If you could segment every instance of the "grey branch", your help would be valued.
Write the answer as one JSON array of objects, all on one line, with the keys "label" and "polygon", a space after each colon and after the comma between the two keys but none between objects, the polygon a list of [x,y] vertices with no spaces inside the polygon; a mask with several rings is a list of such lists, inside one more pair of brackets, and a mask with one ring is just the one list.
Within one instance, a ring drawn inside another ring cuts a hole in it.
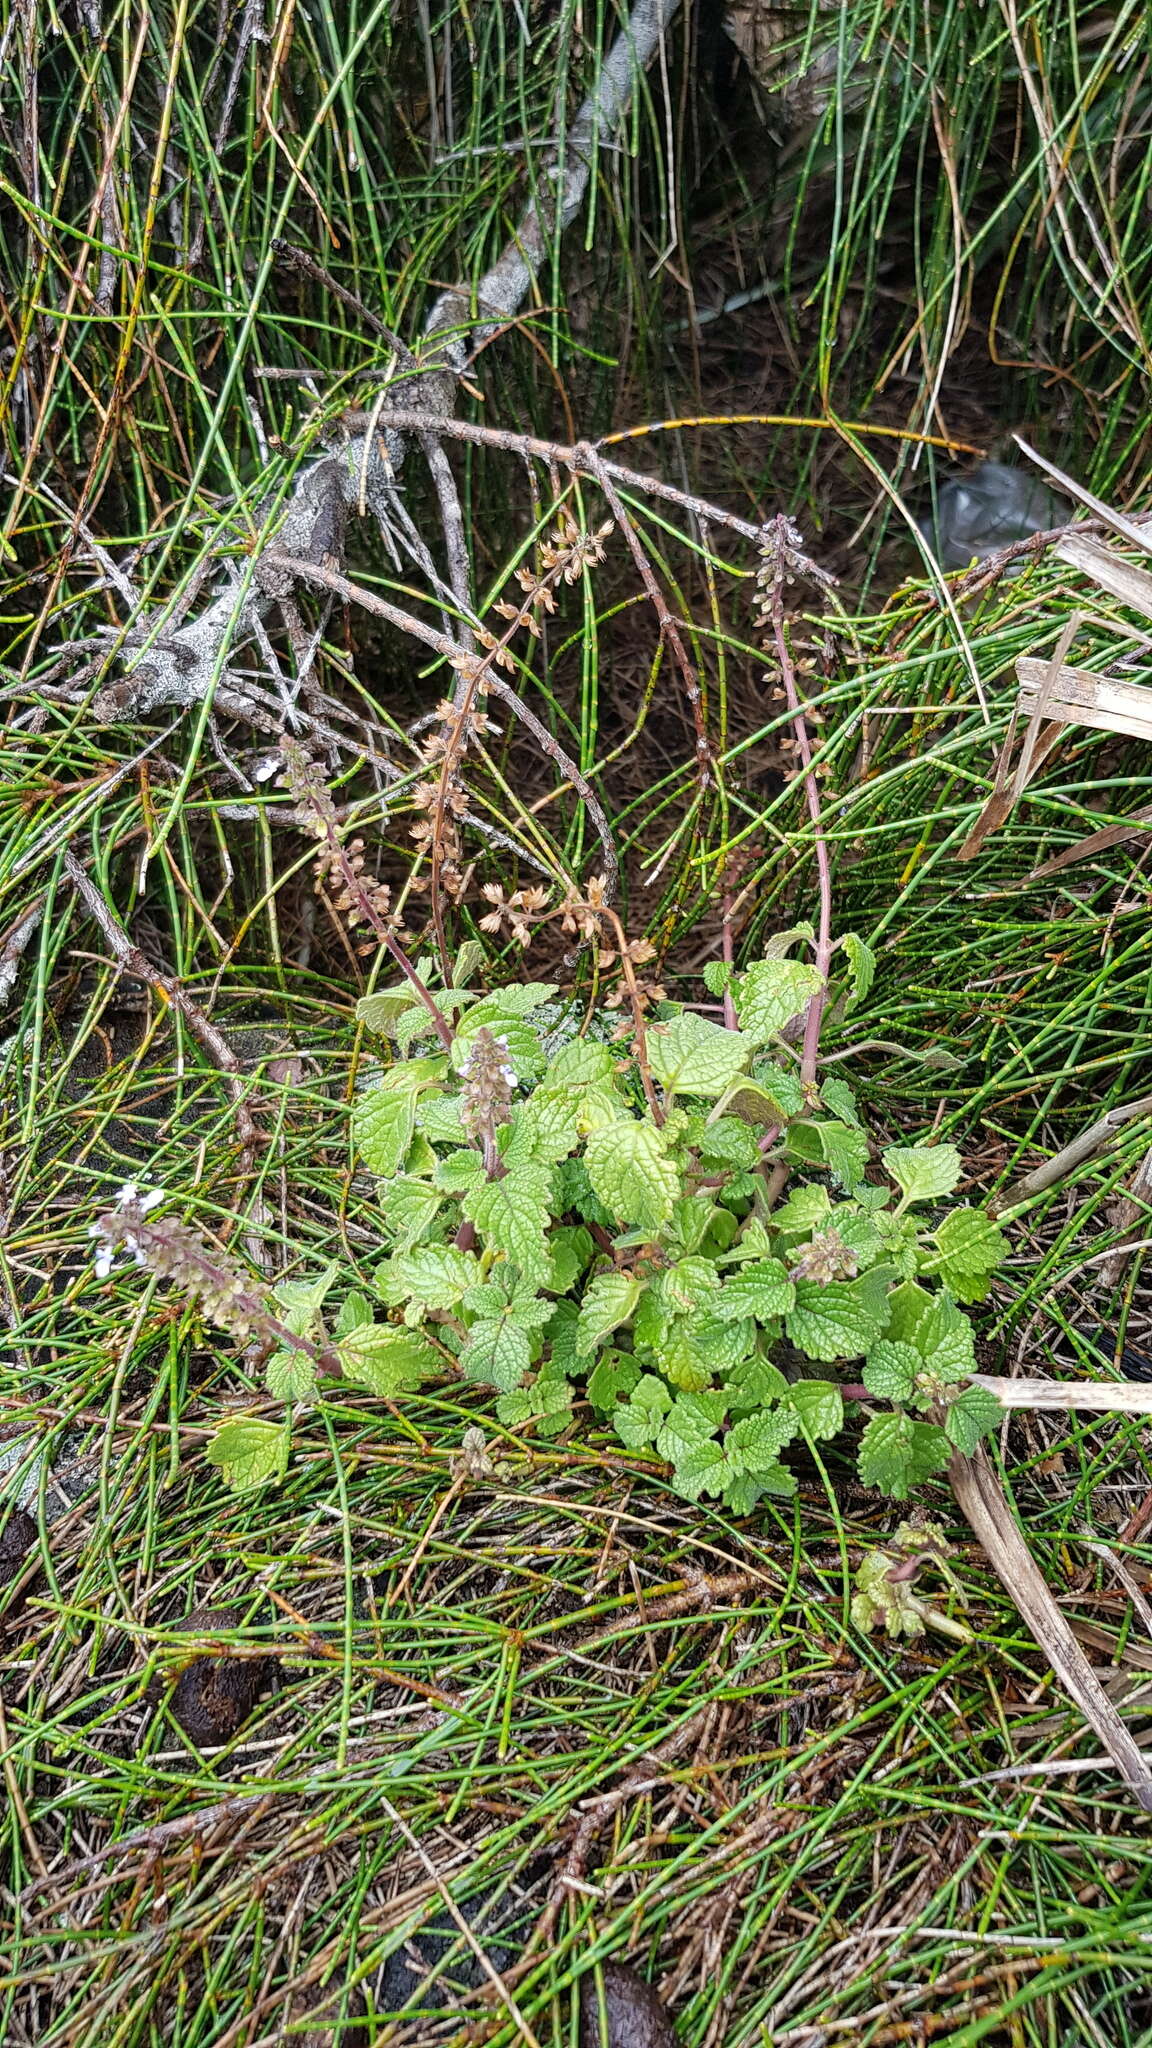
[{"label": "grey branch", "polygon": [[[241,714],[250,698],[243,679],[228,668],[228,654],[252,638],[258,621],[294,587],[291,572],[267,558],[272,553],[321,566],[343,566],[345,528],[350,511],[363,508],[386,530],[405,453],[404,439],[388,426],[385,411],[375,432],[357,434],[301,471],[283,518],[249,563],[247,584],[236,581],[195,617],[181,623],[162,613],[136,623],[123,650],[124,675],[95,701],[95,714],[108,720],[146,714],[165,704],[187,707],[215,692],[217,703]],[[464,358],[479,319],[481,335],[516,315],[555,236],[574,220],[584,201],[599,149],[616,139],[636,86],[677,10],[680,0],[637,0],[632,13],[605,56],[594,85],[570,126],[563,155],[540,172],[542,196],[530,204],[507,248],[478,285],[441,293],[425,325],[426,374],[403,385],[403,396],[444,417],[451,411],[457,382],[453,373]],[[452,534],[454,581],[460,581],[459,534]]]}]

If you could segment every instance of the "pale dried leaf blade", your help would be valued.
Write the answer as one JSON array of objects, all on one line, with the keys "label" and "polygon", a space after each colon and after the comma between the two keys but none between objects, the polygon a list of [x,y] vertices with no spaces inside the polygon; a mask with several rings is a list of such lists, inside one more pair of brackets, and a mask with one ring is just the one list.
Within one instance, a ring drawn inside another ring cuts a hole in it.
[{"label": "pale dried leaf blade", "polygon": [[1139,524],[1098,498],[1084,486],[1071,478],[1064,471],[1041,455],[1020,435],[1013,435],[1013,439],[1024,454],[1074,500],[1081,503],[1143,553],[1152,552],[1152,530]]},{"label": "pale dried leaf blade", "polygon": [[1002,1377],[974,1373],[971,1381],[993,1393],[1005,1408],[1052,1412],[1083,1411],[1130,1414],[1152,1413],[1152,1384],[1140,1382],[1078,1381],[1059,1381],[1041,1377]]},{"label": "pale dried leaf blade", "polygon": [[1102,543],[1088,536],[1070,534],[1056,545],[1054,552],[1059,559],[1080,571],[1114,597],[1152,620],[1152,574],[1125,561]]},{"label": "pale dried leaf blade", "polygon": [[1031,884],[1046,878],[1077,862],[1091,857],[1140,834],[1152,825],[1152,805],[1132,813],[1130,821],[1104,827],[1080,840],[1036,868],[1025,880]]},{"label": "pale dried leaf blade", "polygon": [[1013,1512],[982,1450],[970,1458],[955,1451],[948,1471],[956,1500],[1005,1588],[1048,1659],[1058,1679],[1096,1733],[1142,1807],[1152,1812],[1152,1777],[1146,1759],[1096,1677],[1065,1617],[1059,1610],[1017,1526]]},{"label": "pale dried leaf blade", "polygon": [[1012,807],[1018,803],[1030,777],[1040,735],[1040,726],[1050,700],[1057,692],[1058,679],[1064,671],[1067,656],[1080,628],[1082,617],[1079,611],[1073,611],[1064,624],[1056,646],[1036,687],[1036,694],[1025,732],[1012,789]]},{"label": "pale dried leaf blade", "polygon": [[1054,721],[1087,725],[1093,728],[1119,732],[1135,738],[1152,738],[1152,689],[1082,669],[1062,665],[1045,697],[1048,664],[1024,655],[1017,660],[1016,669],[1021,688],[1019,710],[1034,717],[1041,709],[1045,717]]},{"label": "pale dried leaf blade", "polygon": [[[975,857],[986,837],[1005,822],[1013,807],[1014,793],[1006,786],[1015,731],[1016,711],[1013,716],[997,766],[995,786],[982,811],[972,827],[957,856],[961,861],[968,861]],[[1048,725],[1034,745],[1029,771],[1034,774],[1038,771],[1063,736],[1064,721],[1057,719]]]}]

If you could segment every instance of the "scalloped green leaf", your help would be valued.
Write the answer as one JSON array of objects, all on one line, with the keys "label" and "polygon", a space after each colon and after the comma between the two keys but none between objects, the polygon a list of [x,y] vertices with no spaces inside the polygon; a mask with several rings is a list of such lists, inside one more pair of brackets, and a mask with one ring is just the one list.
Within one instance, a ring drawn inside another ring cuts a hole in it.
[{"label": "scalloped green leaf", "polygon": [[391,1308],[413,1299],[422,1308],[445,1310],[454,1307],[480,1278],[480,1264],[475,1254],[452,1246],[430,1244],[415,1247],[408,1252],[397,1253],[377,1267],[373,1277],[379,1297]]},{"label": "scalloped green leaf", "polygon": [[650,1026],[648,1034],[649,1061],[654,1074],[667,1091],[717,1099],[751,1059],[753,1045],[741,1035],[689,1011],[666,1023]]},{"label": "scalloped green leaf", "polygon": [[510,1392],[521,1384],[532,1364],[532,1348],[529,1335],[506,1315],[478,1321],[472,1328],[460,1353],[461,1368],[470,1380],[491,1384],[503,1392]]},{"label": "scalloped green leaf", "polygon": [[997,1429],[1003,1420],[1005,1412],[999,1400],[989,1389],[979,1386],[969,1386],[949,1406],[945,1414],[944,1430],[950,1442],[966,1455],[971,1455],[982,1438]]},{"label": "scalloped green leaf", "polygon": [[666,1222],[681,1191],[680,1173],[667,1153],[662,1135],[652,1124],[637,1120],[620,1120],[590,1133],[586,1142],[585,1161],[595,1194],[614,1217],[628,1226],[655,1232]]},{"label": "scalloped green leaf", "polygon": [[789,1339],[808,1357],[828,1362],[862,1356],[870,1350],[881,1332],[884,1320],[883,1308],[870,1284],[876,1276],[872,1272],[855,1281],[825,1283],[803,1280],[796,1283],[796,1303],[784,1320]]},{"label": "scalloped green leaf", "polygon": [[788,1405],[795,1411],[807,1435],[816,1440],[829,1440],[838,1435],[843,1426],[844,1416],[843,1398],[840,1387],[833,1382],[816,1379],[805,1379],[793,1383],[788,1389]]},{"label": "scalloped green leaf", "polygon": [[906,1403],[913,1394],[917,1374],[924,1368],[920,1352],[910,1344],[882,1338],[871,1350],[864,1364],[862,1375],[863,1383],[875,1398]]},{"label": "scalloped green leaf", "polygon": [[432,1344],[415,1330],[392,1324],[369,1323],[359,1325],[342,1337],[336,1348],[345,1377],[351,1382],[382,1398],[394,1398],[417,1387],[430,1375],[442,1369],[442,1363]]},{"label": "scalloped green leaf", "polygon": [[771,958],[752,963],[735,985],[735,1001],[740,1028],[759,1044],[778,1033],[804,1010],[822,985],[822,978],[812,964],[786,958]]},{"label": "scalloped green leaf", "polygon": [[207,1447],[207,1460],[219,1469],[226,1485],[235,1492],[252,1490],[269,1480],[282,1478],[287,1465],[289,1440],[284,1427],[250,1415],[234,1416],[219,1425]]},{"label": "scalloped green leaf", "polygon": [[614,1330],[630,1319],[643,1291],[644,1282],[632,1276],[612,1271],[596,1275],[587,1285],[579,1315],[576,1344],[578,1356],[589,1357]]},{"label": "scalloped green leaf", "polygon": [[958,1149],[950,1144],[911,1147],[891,1146],[884,1148],[881,1156],[884,1168],[902,1190],[902,1206],[912,1202],[943,1199],[954,1190],[962,1174],[962,1161]]},{"label": "scalloped green leaf", "polygon": [[486,1247],[503,1253],[533,1285],[547,1285],[552,1270],[546,1234],[551,1215],[552,1179],[550,1168],[535,1162],[522,1162],[509,1169],[503,1178],[479,1183],[465,1194],[462,1205],[465,1214],[482,1234]]}]

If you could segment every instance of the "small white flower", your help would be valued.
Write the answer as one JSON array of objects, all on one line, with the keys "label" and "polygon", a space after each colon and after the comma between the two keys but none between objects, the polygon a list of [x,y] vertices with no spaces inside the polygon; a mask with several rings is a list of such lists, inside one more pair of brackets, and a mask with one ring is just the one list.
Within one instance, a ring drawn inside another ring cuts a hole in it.
[{"label": "small white flower", "polygon": [[141,1214],[145,1214],[165,1198],[163,1190],[153,1189],[142,1195],[139,1185],[134,1182],[127,1182],[118,1190],[115,1200],[116,1207],[122,1210],[135,1206],[139,1208]]},{"label": "small white flower", "polygon": [[114,1259],[114,1254],[112,1248],[106,1244],[101,1244],[96,1251],[95,1260],[95,1276],[100,1281],[104,1281],[109,1277]]}]

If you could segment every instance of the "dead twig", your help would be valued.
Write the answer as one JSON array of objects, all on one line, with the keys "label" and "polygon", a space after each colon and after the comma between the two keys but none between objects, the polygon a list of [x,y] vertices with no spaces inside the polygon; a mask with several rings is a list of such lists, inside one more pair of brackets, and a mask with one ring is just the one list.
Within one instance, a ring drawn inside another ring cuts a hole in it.
[{"label": "dead twig", "polygon": [[75,889],[107,941],[123,971],[141,980],[164,997],[185,1022],[191,1032],[221,1071],[232,1102],[247,1169],[265,1137],[249,1106],[241,1063],[222,1032],[206,1016],[174,977],[155,967],[129,939],[114,912],[92,882],[70,847],[64,854],[64,866]]}]

